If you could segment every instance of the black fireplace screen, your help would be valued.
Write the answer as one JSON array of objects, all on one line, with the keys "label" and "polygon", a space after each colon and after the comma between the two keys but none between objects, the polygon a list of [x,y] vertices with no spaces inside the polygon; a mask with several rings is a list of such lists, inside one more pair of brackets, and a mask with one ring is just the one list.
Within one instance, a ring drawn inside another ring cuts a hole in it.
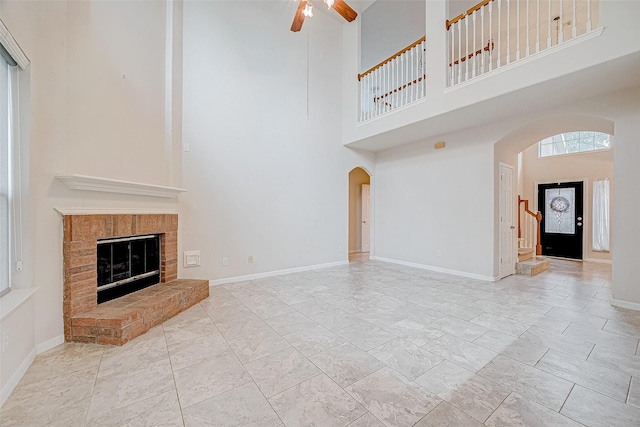
[{"label": "black fireplace screen", "polygon": [[144,235],[112,239],[98,240],[97,249],[98,303],[105,302],[158,283],[160,279],[160,235]]}]

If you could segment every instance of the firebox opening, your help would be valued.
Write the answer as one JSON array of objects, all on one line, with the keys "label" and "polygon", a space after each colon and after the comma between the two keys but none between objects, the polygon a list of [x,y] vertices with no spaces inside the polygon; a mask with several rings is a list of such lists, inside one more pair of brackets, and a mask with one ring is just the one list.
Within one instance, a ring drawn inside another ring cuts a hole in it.
[{"label": "firebox opening", "polygon": [[98,278],[97,299],[98,304],[120,297],[158,283],[160,282],[160,235],[144,235],[110,239],[97,240],[97,274]]}]

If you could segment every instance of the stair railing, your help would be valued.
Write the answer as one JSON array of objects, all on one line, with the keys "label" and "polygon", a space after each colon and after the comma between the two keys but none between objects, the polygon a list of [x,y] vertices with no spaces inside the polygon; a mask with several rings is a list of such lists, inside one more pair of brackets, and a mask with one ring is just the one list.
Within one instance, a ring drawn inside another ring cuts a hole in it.
[{"label": "stair railing", "polygon": [[[445,23],[449,41],[449,86],[453,86],[494,70],[556,46],[590,32],[597,27],[599,19],[599,0],[482,0],[476,5]],[[490,40],[490,48],[485,50],[487,40]]]},{"label": "stair railing", "polygon": [[423,37],[416,41],[358,76],[360,91],[360,122],[366,121],[398,108],[425,98],[426,94],[425,52],[426,48],[426,38]]},{"label": "stair railing", "polygon": [[[529,209],[529,201],[518,196],[518,239],[522,239],[523,244],[525,248],[535,248],[536,255],[542,255],[542,249],[540,236],[541,230],[540,226],[542,218],[542,214],[539,212],[534,212]],[[521,205],[524,205],[523,215],[520,214]]]}]

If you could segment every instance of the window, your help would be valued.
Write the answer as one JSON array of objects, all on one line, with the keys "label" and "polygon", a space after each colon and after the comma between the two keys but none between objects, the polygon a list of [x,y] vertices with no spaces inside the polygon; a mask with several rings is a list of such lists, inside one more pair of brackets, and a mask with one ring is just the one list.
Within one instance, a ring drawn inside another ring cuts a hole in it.
[{"label": "window", "polygon": [[568,132],[549,137],[539,142],[539,157],[545,157],[568,154],[610,149],[610,135],[603,133],[591,131],[575,131],[573,132]]},{"label": "window", "polygon": [[21,236],[21,227],[12,227],[12,215],[19,219],[22,214],[19,208],[20,203],[13,204],[13,199],[20,195],[20,183],[14,183],[12,178],[20,176],[19,170],[20,161],[14,161],[15,158],[19,158],[20,148],[18,131],[19,127],[18,106],[18,69],[24,70],[30,62],[0,19],[0,297],[10,290],[12,250],[20,246],[19,253],[22,249],[22,239],[16,239],[12,234],[14,230]]},{"label": "window", "polygon": [[11,155],[10,144],[10,88],[9,79],[11,75],[9,65],[5,59],[0,56],[0,296],[9,291],[10,278],[10,159]]},{"label": "window", "polygon": [[610,216],[609,212],[610,202],[610,190],[609,179],[593,181],[593,224],[592,243],[594,251],[609,251],[610,233]]}]

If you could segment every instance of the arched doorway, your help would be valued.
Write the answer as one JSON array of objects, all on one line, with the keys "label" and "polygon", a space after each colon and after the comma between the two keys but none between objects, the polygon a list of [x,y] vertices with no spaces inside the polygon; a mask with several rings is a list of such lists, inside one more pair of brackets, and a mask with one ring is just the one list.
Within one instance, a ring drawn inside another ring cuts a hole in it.
[{"label": "arched doorway", "polygon": [[371,246],[371,209],[370,205],[371,197],[370,187],[371,183],[371,176],[367,171],[360,167],[356,167],[349,172],[349,232],[348,245],[349,259],[368,259]]},{"label": "arched doorway", "polygon": [[[559,115],[531,123],[503,137],[495,144],[496,164],[504,161],[516,166],[515,196],[526,202],[532,211],[541,213],[540,235],[535,254],[610,264],[612,259],[610,250],[597,247],[593,234],[597,198],[594,189],[602,184],[613,187],[613,149],[597,150],[593,148],[586,150],[568,149],[571,143],[577,143],[571,137],[588,133],[613,134],[613,123],[609,120],[591,116],[571,115]],[[566,187],[569,193],[576,194],[576,198],[564,197],[573,200],[566,206],[580,207],[580,213],[571,216],[569,211],[553,216],[554,210],[550,203]],[[522,244],[526,239],[525,232],[526,217],[523,206],[516,201],[514,205],[522,227],[522,235],[518,242],[518,259],[523,249]],[[558,251],[548,236],[556,238],[573,238],[577,243],[571,248],[575,253]],[[564,146],[565,152],[548,153],[560,141]],[[566,231],[555,230],[560,226],[560,218],[571,225]],[[496,193],[496,204],[501,203],[501,193]],[[500,244],[499,262],[505,258]],[[576,188],[572,193],[570,188]],[[500,218],[495,219],[499,224]],[[544,233],[550,234],[545,238]]]}]

